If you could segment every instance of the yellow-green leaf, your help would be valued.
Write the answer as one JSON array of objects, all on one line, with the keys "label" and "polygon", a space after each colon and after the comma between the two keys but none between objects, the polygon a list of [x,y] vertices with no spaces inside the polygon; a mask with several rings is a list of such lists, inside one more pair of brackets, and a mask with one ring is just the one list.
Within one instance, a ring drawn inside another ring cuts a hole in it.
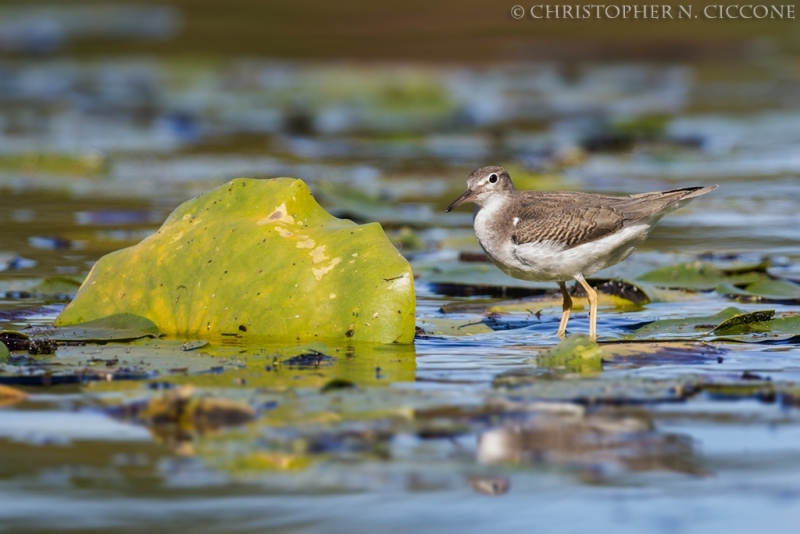
[{"label": "yellow-green leaf", "polygon": [[291,341],[304,340],[341,340],[408,343],[413,342],[415,313],[413,278],[408,262],[394,249],[378,223],[359,225],[330,216],[317,203],[301,180],[281,178],[266,180],[236,179],[177,207],[158,232],[137,245],[105,256],[96,264],[74,299],[56,320],[58,326],[72,325],[126,312],[152,320],[162,333],[207,339],[254,338]]}]

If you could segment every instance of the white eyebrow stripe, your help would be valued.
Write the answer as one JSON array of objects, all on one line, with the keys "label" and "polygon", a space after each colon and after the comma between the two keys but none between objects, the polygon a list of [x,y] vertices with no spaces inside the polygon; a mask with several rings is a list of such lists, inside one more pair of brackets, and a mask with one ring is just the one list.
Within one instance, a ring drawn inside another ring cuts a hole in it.
[{"label": "white eyebrow stripe", "polygon": [[516,226],[519,222],[520,219],[518,217],[514,217],[513,220],[513,225]]}]

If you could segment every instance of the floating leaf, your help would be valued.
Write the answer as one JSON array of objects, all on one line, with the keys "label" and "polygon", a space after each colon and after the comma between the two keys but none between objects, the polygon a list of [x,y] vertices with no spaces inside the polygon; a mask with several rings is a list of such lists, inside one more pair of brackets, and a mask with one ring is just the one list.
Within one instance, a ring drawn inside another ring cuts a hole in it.
[{"label": "floating leaf", "polygon": [[524,281],[508,276],[491,263],[466,262],[460,263],[440,264],[431,269],[420,269],[416,271],[420,276],[420,281],[428,284],[434,292],[445,295],[462,296],[482,295],[503,296],[517,296],[540,295],[558,288],[554,283]]},{"label": "floating leaf", "polygon": [[[559,295],[521,299],[497,301],[464,301],[445,303],[441,308],[442,313],[458,313],[503,314],[517,312],[525,312],[532,314],[544,310],[556,310],[561,313],[563,302],[563,296]],[[628,309],[636,306],[630,300],[601,293],[597,296],[600,309]],[[573,297],[573,312],[589,309],[588,299],[584,297]]]},{"label": "floating leaf", "polygon": [[444,335],[449,336],[464,336],[495,332],[492,328],[487,325],[485,321],[481,320],[447,319],[449,318],[427,318],[419,322],[419,329],[417,335],[422,338]]},{"label": "floating leaf", "polygon": [[76,294],[82,282],[82,278],[56,277],[50,277],[43,280],[38,284],[30,289],[31,294],[40,296],[65,298],[69,300]]},{"label": "floating leaf", "polygon": [[701,256],[701,260],[706,260],[718,269],[727,274],[739,274],[753,272],[767,272],[768,268],[772,266],[772,261],[767,257],[756,259],[749,258],[743,259],[737,256],[720,258],[713,255],[708,256]]},{"label": "floating leaf", "polygon": [[726,296],[745,298],[755,300],[782,301],[795,301],[800,300],[800,285],[789,281],[782,280],[764,279],[752,283],[741,289],[728,282],[720,284],[717,288],[717,292]]},{"label": "floating leaf", "polygon": [[733,307],[729,307],[716,314],[710,316],[690,317],[674,319],[666,319],[654,321],[640,326],[630,335],[624,337],[632,339],[656,339],[666,337],[700,337],[711,333],[722,322],[744,313],[743,311]]},{"label": "floating leaf", "polygon": [[689,339],[700,340],[725,340],[745,342],[778,341],[788,340],[800,334],[800,316],[791,315],[774,318],[774,310],[764,310],[746,313],[736,308],[729,307],[714,315],[706,316],[659,320],[637,326],[633,333],[620,336],[624,339],[640,341],[649,340]]},{"label": "floating leaf", "polygon": [[30,337],[24,333],[8,330],[0,331],[0,341],[10,350],[28,350],[30,343]]},{"label": "floating leaf", "polygon": [[[415,350],[413,345],[387,345],[364,343],[335,347],[317,343],[288,348],[277,345],[209,345],[194,351],[182,351],[183,342],[179,340],[145,338],[125,343],[109,342],[100,346],[73,343],[59,345],[57,354],[16,358],[14,366],[6,366],[0,376],[0,384],[35,386],[75,383],[91,384],[91,388],[115,390],[130,387],[119,381],[142,380],[157,380],[159,384],[192,384],[198,387],[259,387],[281,389],[301,387],[319,388],[334,378],[348,380],[360,386],[383,386],[395,381],[415,381]],[[282,360],[307,353],[313,350],[333,355],[332,359],[323,365],[296,366],[283,364]]]},{"label": "floating leaf", "polygon": [[696,262],[666,266],[647,272],[636,279],[661,287],[695,290],[713,290],[719,285],[725,282],[735,285],[742,285],[768,279],[766,274],[758,271],[740,272],[729,274],[710,263]]},{"label": "floating leaf", "polygon": [[737,315],[726,320],[719,324],[713,329],[713,333],[719,335],[731,335],[768,332],[772,329],[769,323],[775,314],[774,310],[767,310],[763,311],[759,311]]},{"label": "floating leaf", "polygon": [[[714,333],[721,339],[736,341],[753,341],[757,342],[764,341],[787,341],[800,336],[800,316],[794,315],[788,315],[768,320],[760,320],[756,319],[744,325],[734,325],[730,328],[715,330]],[[762,312],[754,312],[757,314]]]},{"label": "floating leaf", "polygon": [[47,336],[57,341],[77,341],[94,342],[127,341],[150,337],[158,337],[159,331],[156,325],[148,319],[140,316],[128,313],[121,313],[83,323],[58,328]]},{"label": "floating leaf", "polygon": [[77,293],[82,281],[82,277],[55,276],[42,279],[37,278],[27,279],[6,280],[0,281],[0,294],[4,293],[10,298],[41,298],[47,301],[68,301]]},{"label": "floating leaf", "polygon": [[188,341],[181,345],[180,350],[185,351],[190,351],[205,347],[209,344],[207,340],[197,340],[195,341]]},{"label": "floating leaf", "polygon": [[664,302],[681,302],[703,298],[691,292],[661,287],[639,279],[616,278],[612,279],[593,278],[587,281],[599,292],[626,297],[633,302],[642,304]]},{"label": "floating leaf", "polygon": [[99,260],[76,296],[56,320],[57,325],[66,326],[121,313],[130,313],[151,319],[163,333],[219,340],[232,336],[289,341],[304,340],[341,340],[408,343],[413,342],[415,310],[413,279],[409,265],[392,246],[378,224],[360,225],[330,216],[314,200],[306,185],[300,180],[283,178],[268,180],[236,179],[179,206],[156,233],[136,246],[112,253]]},{"label": "floating leaf", "polygon": [[10,352],[7,346],[2,342],[0,342],[0,362],[6,361],[9,357],[10,356]]},{"label": "floating leaf", "polygon": [[587,336],[580,334],[573,334],[553,348],[539,354],[535,360],[538,367],[561,369],[582,374],[596,374],[602,370],[602,352],[599,345]]}]

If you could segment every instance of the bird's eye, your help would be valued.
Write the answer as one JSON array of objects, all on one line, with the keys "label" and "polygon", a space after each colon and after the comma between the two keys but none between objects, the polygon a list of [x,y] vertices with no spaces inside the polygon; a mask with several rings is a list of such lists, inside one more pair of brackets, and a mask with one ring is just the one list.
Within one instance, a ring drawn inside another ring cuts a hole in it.
[{"label": "bird's eye", "polygon": [[489,182],[492,183],[496,183],[498,180],[498,178],[496,174],[491,174],[489,178]]}]

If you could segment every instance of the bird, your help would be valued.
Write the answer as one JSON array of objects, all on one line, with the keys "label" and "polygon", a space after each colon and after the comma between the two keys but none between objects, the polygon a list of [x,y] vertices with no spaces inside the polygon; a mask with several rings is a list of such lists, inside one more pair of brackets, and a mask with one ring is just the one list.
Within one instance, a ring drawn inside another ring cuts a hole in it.
[{"label": "bird", "polygon": [[620,196],[614,196],[568,191],[536,191],[516,189],[508,172],[501,166],[486,166],[473,171],[467,179],[467,190],[446,208],[446,213],[466,203],[475,203],[473,226],[480,245],[494,264],[507,275],[521,280],[557,282],[563,296],[562,313],[557,335],[564,338],[573,303],[566,286],[567,281],[576,280],[587,293],[590,306],[589,338],[596,341],[597,293],[586,281],[587,277],[628,257],[637,245],[643,243],[661,218],[695,198],[715,190],[719,185],[692,187]]}]

